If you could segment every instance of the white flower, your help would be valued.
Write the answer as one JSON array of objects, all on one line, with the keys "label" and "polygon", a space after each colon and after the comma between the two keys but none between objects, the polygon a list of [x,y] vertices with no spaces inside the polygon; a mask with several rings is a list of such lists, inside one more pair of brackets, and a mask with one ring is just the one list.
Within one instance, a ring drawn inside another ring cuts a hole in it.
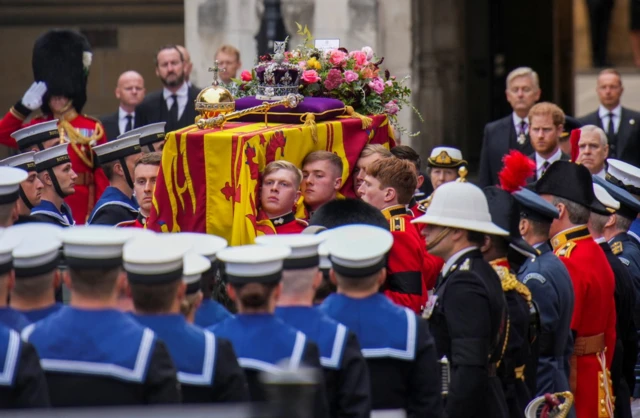
[{"label": "white flower", "polygon": [[366,46],[362,48],[361,51],[366,54],[368,62],[369,61],[371,61],[373,59],[374,55],[373,49],[371,47],[367,46]]},{"label": "white flower", "polygon": [[87,70],[90,68],[92,61],[92,53],[90,52],[85,51],[83,54],[82,60],[84,69]]}]

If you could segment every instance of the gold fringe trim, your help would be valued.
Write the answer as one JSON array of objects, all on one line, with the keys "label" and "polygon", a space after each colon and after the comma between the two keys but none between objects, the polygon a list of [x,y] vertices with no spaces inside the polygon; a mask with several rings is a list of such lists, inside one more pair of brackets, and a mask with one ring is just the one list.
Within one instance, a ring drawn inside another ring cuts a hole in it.
[{"label": "gold fringe trim", "polygon": [[362,115],[356,112],[352,106],[346,106],[345,109],[346,115],[340,116],[337,117],[340,118],[357,118],[361,120],[362,124],[362,129],[366,129],[370,127],[371,126],[373,122],[372,118]]},{"label": "gold fringe trim", "polygon": [[318,139],[317,130],[317,125],[315,119],[315,115],[312,113],[306,113],[302,115],[301,119],[305,121],[303,126],[310,128],[311,131],[311,135],[314,143],[317,143]]}]

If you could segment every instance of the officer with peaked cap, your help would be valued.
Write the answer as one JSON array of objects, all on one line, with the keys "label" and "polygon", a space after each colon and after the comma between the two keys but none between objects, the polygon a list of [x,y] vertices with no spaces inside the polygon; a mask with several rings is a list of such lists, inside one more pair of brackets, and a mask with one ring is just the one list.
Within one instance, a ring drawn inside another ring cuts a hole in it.
[{"label": "officer with peaked cap", "polygon": [[21,241],[21,236],[12,236],[6,237],[4,231],[0,230],[0,324],[19,332],[30,324],[26,317],[17,311],[8,306],[9,290],[13,285],[14,280],[13,271],[13,249],[18,246]]},{"label": "officer with peaked cap", "polygon": [[593,176],[594,180],[593,188],[596,199],[605,206],[605,211],[592,211],[588,225],[591,235],[604,251],[615,278],[616,330],[616,345],[611,366],[611,377],[613,389],[616,397],[615,402],[615,412],[618,417],[632,417],[630,401],[635,384],[634,369],[638,351],[638,340],[634,318],[635,293],[633,280],[628,270],[613,252],[606,239],[606,225],[616,221],[610,219],[612,215],[621,208],[621,204],[603,187],[594,181],[598,176]]},{"label": "officer with peaked cap", "polygon": [[508,312],[500,280],[490,264],[485,261],[479,249],[484,243],[486,234],[508,236],[508,232],[492,223],[486,198],[481,189],[469,183],[450,182],[442,185],[434,193],[432,201],[425,215],[412,222],[428,224],[422,231],[430,252],[443,258],[445,262],[438,285],[425,310],[425,316],[429,318],[430,328],[435,338],[439,357],[446,356],[451,366],[451,382],[446,403],[446,414],[450,417],[477,417],[481,416],[506,417],[508,412],[501,384],[496,375],[497,364],[501,359],[506,336]]},{"label": "officer with peaked cap", "polygon": [[407,416],[438,417],[442,415],[440,380],[434,339],[429,332],[428,324],[411,310],[395,304],[378,291],[386,278],[386,259],[393,242],[393,236],[388,230],[366,225],[348,225],[323,233],[327,238],[325,242],[332,262],[331,278],[337,285],[338,293],[332,294],[320,305],[319,309],[354,332],[361,343],[361,349],[369,367],[372,410],[404,410]]},{"label": "officer with peaked cap", "polygon": [[552,221],[550,232],[552,246],[555,253],[566,266],[572,280],[574,291],[574,305],[571,327],[575,337],[575,341],[570,370],[570,386],[575,396],[575,407],[577,416],[587,418],[612,415],[613,407],[613,396],[610,379],[602,373],[609,369],[615,349],[616,337],[616,319],[614,293],[615,287],[615,278],[603,251],[591,237],[587,228],[591,208],[603,207],[594,197],[591,175],[586,167],[565,161],[555,161],[547,170],[545,174],[535,185],[536,192],[559,209],[559,218]]},{"label": "officer with peaked cap", "polygon": [[551,222],[559,216],[557,208],[530,190],[524,188],[512,193],[513,198],[517,201],[520,207],[520,217],[519,230],[523,239],[537,250],[538,254],[535,258],[531,258],[523,265],[518,273],[519,279],[528,287],[537,306],[540,317],[540,330],[538,347],[539,353],[537,369],[535,396],[541,396],[547,393],[557,393],[569,390],[569,359],[572,349],[572,340],[570,329],[574,300],[573,288],[569,273],[563,263],[554,255],[548,242]]},{"label": "officer with peaked cap", "polygon": [[248,390],[245,376],[239,365],[232,346],[230,342],[218,337],[211,332],[190,324],[180,312],[190,294],[200,292],[199,275],[210,267],[209,259],[188,251],[190,246],[170,235],[160,235],[152,239],[142,238],[135,239],[125,245],[123,258],[136,315],[136,321],[155,332],[162,341],[166,344],[176,366],[184,403],[241,402],[248,400]]},{"label": "officer with peaked cap", "polygon": [[306,335],[280,320],[274,315],[276,302],[281,294],[281,285],[283,262],[291,253],[291,249],[287,247],[248,245],[225,248],[217,253],[217,258],[223,262],[230,296],[236,302],[238,314],[208,329],[216,335],[231,341],[241,366],[244,370],[248,381],[251,402],[262,402],[266,400],[266,390],[259,378],[260,372],[277,373],[283,370],[296,370],[306,366],[317,370],[318,383],[316,388],[313,413],[314,417],[324,417],[329,416],[324,381],[321,374],[320,354],[317,346]]},{"label": "officer with peaked cap", "polygon": [[59,269],[62,244],[59,237],[64,228],[51,224],[37,222],[13,226],[5,231],[5,236],[16,236],[21,237],[21,242],[13,251],[15,282],[10,294],[11,306],[20,312],[31,322],[36,322],[45,318],[61,309],[63,305],[56,302],[56,291],[61,285],[61,277]]},{"label": "officer with peaked cap", "polygon": [[21,169],[27,172],[27,177],[20,185],[19,191],[20,199],[17,204],[18,206],[18,218],[13,224],[18,224],[37,221],[30,214],[32,209],[41,203],[41,194],[44,187],[37,174],[34,158],[35,152],[30,151],[13,156],[0,161],[0,166],[6,166]]},{"label": "officer with peaked cap", "polygon": [[70,207],[65,203],[64,198],[75,193],[75,183],[77,176],[72,167],[68,153],[66,144],[62,144],[34,153],[34,159],[39,177],[44,186],[40,204],[34,207],[30,214],[39,221],[51,223],[59,225],[63,227],[68,227],[75,224],[74,220]]},{"label": "officer with peaked cap", "polygon": [[110,183],[97,203],[88,220],[88,224],[118,226],[118,224],[135,220],[138,215],[138,204],[133,197],[133,171],[135,164],[141,153],[140,148],[139,135],[130,135],[107,143],[94,148],[98,160]]},{"label": "officer with peaked cap", "polygon": [[210,262],[210,266],[201,276],[202,302],[195,313],[195,317],[192,322],[196,325],[205,328],[216,324],[232,316],[224,306],[212,297],[214,287],[217,289],[224,289],[224,284],[216,276],[218,272],[218,263],[216,259],[216,253],[221,250],[227,247],[228,243],[224,238],[204,233],[200,233],[180,232],[172,235],[174,239],[189,245],[192,251],[207,258]]},{"label": "officer with peaked cap", "polygon": [[282,293],[277,303],[276,316],[288,324],[303,332],[309,338],[317,344],[320,350],[320,360],[324,371],[329,405],[330,417],[340,416],[369,417],[371,410],[371,386],[366,362],[360,350],[360,346],[354,333],[319,310],[313,307],[315,292],[322,280],[319,265],[318,247],[325,237],[317,235],[284,234],[256,237],[256,243],[260,245],[283,245],[291,248],[291,254],[284,260],[282,284]]},{"label": "officer with peaked cap", "polygon": [[17,218],[17,203],[20,193],[20,184],[27,179],[27,173],[19,169],[11,167],[0,167],[0,227],[8,227],[12,225]]},{"label": "officer with peaked cap", "polygon": [[126,285],[126,277],[122,273],[123,245],[133,236],[131,230],[96,226],[83,226],[65,229],[61,235],[67,266],[63,279],[71,293],[70,305],[61,309],[55,314],[25,328],[21,338],[32,343],[38,351],[48,381],[50,398],[52,406],[100,406],[126,404],[178,403],[181,397],[176,371],[166,346],[153,331],[140,325],[130,316],[117,310],[119,294]]},{"label": "officer with peaked cap", "polygon": [[[631,194],[637,199],[640,199],[640,168],[634,166],[626,162],[614,159],[607,159],[607,171],[605,177],[607,181],[625,190]],[[637,218],[633,220],[628,233],[633,239],[632,241],[636,246],[640,248],[640,219]]]},{"label": "officer with peaked cap", "polygon": [[165,126],[166,122],[158,122],[136,128],[126,132],[117,137],[118,140],[132,135],[140,135],[140,142],[141,152],[145,153],[158,151],[162,151],[165,139]]}]

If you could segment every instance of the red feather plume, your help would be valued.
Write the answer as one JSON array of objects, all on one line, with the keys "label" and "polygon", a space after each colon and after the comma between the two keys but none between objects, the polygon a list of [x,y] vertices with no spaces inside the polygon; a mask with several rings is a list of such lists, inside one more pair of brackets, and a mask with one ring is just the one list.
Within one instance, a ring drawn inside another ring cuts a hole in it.
[{"label": "red feather plume", "polygon": [[503,169],[498,173],[500,188],[510,193],[512,193],[522,188],[527,184],[527,179],[534,176],[535,170],[535,164],[532,160],[522,153],[513,149],[507,155],[503,157]]},{"label": "red feather plume", "polygon": [[570,134],[571,154],[571,161],[575,163],[577,161],[579,153],[579,145],[578,145],[581,134],[581,130],[579,129],[573,129]]}]

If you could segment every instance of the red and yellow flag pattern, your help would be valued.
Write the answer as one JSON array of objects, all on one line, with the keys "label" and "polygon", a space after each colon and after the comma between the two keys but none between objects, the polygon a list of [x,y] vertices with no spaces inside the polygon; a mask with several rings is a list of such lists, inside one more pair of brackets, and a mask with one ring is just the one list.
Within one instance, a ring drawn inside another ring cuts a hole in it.
[{"label": "red and yellow flag pattern", "polygon": [[147,228],[164,232],[205,232],[223,237],[232,245],[252,244],[256,236],[275,233],[269,220],[258,219],[260,174],[271,161],[284,159],[300,167],[305,155],[316,150],[327,150],[341,157],[344,162],[342,195],[353,196],[351,174],[361,150],[369,143],[382,144],[389,147],[394,145],[393,132],[385,116],[373,116],[373,124],[365,130],[360,119],[343,119],[317,123],[317,142],[312,139],[311,128],[300,124],[252,123],[230,122],[221,129],[200,130],[194,126],[170,133],[164,147],[161,167],[154,195],[152,211],[147,223]]}]

